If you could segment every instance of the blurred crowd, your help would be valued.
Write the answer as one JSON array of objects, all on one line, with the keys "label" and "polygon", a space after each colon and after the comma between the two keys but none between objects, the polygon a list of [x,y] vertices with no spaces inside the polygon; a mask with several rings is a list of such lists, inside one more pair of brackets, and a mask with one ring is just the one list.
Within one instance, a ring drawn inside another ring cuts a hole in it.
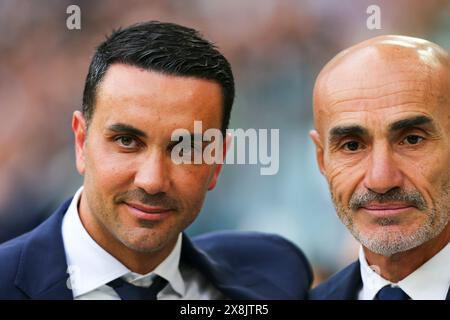
[{"label": "blurred crowd", "polygon": [[[450,2],[442,0],[359,1],[355,0],[330,1],[320,0],[238,0],[216,1],[205,0],[99,1],[65,1],[61,0],[27,1],[0,0],[0,243],[29,230],[49,215],[61,201],[73,194],[82,182],[75,169],[71,125],[71,113],[80,107],[85,77],[95,46],[113,29],[141,21],[154,20],[174,22],[200,30],[205,37],[214,41],[232,64],[236,79],[237,93],[231,124],[231,128],[280,128],[280,172],[273,176],[261,176],[257,165],[227,165],[217,189],[209,194],[201,216],[189,230],[192,235],[218,229],[238,229],[257,230],[282,234],[300,246],[311,260],[320,279],[345,265],[357,256],[357,247],[335,215],[325,181],[320,175],[315,163],[313,146],[308,137],[308,131],[312,128],[311,93],[315,77],[325,63],[342,49],[365,39],[382,34],[400,34],[421,37],[433,41],[450,51]],[[81,8],[81,30],[68,30],[66,26],[66,8],[73,3]],[[381,9],[381,30],[370,30],[366,27],[367,7],[376,3]]]}]

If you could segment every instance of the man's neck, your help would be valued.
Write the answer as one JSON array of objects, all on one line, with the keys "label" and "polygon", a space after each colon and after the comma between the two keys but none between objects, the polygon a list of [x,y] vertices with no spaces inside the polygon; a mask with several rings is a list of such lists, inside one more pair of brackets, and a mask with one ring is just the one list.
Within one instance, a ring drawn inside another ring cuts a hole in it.
[{"label": "man's neck", "polygon": [[396,283],[405,278],[412,273],[438,253],[441,250],[450,242],[450,222],[441,234],[435,238],[415,248],[404,252],[397,253],[391,256],[384,256],[374,253],[363,247],[366,259],[369,265],[378,267],[381,273],[380,276],[389,281]]}]

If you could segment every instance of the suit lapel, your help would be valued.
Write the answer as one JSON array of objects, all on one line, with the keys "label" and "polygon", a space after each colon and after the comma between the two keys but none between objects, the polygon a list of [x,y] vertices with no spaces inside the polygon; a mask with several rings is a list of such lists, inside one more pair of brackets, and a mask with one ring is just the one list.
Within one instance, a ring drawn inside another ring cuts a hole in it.
[{"label": "suit lapel", "polygon": [[67,266],[61,230],[62,219],[71,201],[71,198],[63,204],[43,223],[31,232],[27,241],[24,245],[21,254],[17,273],[15,281],[15,285],[28,295],[31,299],[73,299],[72,291],[67,286],[68,277],[67,270]]},{"label": "suit lapel", "polygon": [[358,292],[362,285],[362,281],[360,271],[360,264],[358,260],[350,265],[342,271],[337,275],[338,277],[329,290],[329,294],[327,295],[326,299],[335,300],[352,300],[357,299]]},{"label": "suit lapel", "polygon": [[184,233],[183,235],[181,261],[189,264],[198,270],[221,292],[227,297],[231,299],[264,299],[265,297],[258,293],[260,290],[255,289],[256,286],[264,284],[267,280],[252,273],[251,277],[245,272],[238,272],[237,270],[233,270],[227,263],[216,261],[204,251],[194,245],[188,237]]},{"label": "suit lapel", "polygon": [[342,297],[346,299],[357,299],[357,297],[358,293],[362,286],[362,282],[360,269],[360,265],[359,260],[352,265],[352,266],[349,271],[348,276],[347,285],[343,287]]},{"label": "suit lapel", "polygon": [[446,300],[450,300],[450,286],[449,289],[447,293]]}]

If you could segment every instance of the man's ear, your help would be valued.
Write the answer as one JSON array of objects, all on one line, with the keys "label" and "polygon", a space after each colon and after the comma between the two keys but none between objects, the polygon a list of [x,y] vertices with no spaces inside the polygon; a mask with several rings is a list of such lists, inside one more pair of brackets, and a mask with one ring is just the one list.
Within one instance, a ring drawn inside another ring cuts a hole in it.
[{"label": "man's ear", "polygon": [[316,149],[316,158],[319,168],[320,172],[324,175],[325,175],[324,153],[322,142],[321,142],[319,133],[315,130],[311,130],[309,133],[310,136],[315,145]]},{"label": "man's ear", "polygon": [[72,119],[72,129],[74,133],[75,140],[75,144],[76,166],[78,171],[82,176],[85,171],[85,147],[87,131],[86,123],[85,119],[83,115],[80,111],[74,111]]},{"label": "man's ear", "polygon": [[214,189],[217,183],[218,179],[219,176],[226,158],[227,153],[229,148],[230,148],[232,141],[232,136],[230,133],[226,133],[223,143],[222,148],[222,155],[223,163],[218,164],[215,164],[216,168],[214,169],[214,173],[212,178],[208,187],[208,191]]}]

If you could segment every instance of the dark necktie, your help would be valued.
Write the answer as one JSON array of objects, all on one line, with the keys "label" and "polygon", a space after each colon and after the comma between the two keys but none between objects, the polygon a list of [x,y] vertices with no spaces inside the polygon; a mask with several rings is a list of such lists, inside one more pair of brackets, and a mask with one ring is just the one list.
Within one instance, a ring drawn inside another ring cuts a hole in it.
[{"label": "dark necktie", "polygon": [[410,298],[401,288],[397,287],[392,287],[388,285],[384,287],[376,294],[375,300],[409,300]]},{"label": "dark necktie", "polygon": [[107,285],[113,288],[122,300],[157,300],[157,295],[167,284],[167,280],[161,277],[157,276],[153,281],[152,285],[148,288],[136,286],[127,282],[121,278],[116,279],[108,283]]}]

